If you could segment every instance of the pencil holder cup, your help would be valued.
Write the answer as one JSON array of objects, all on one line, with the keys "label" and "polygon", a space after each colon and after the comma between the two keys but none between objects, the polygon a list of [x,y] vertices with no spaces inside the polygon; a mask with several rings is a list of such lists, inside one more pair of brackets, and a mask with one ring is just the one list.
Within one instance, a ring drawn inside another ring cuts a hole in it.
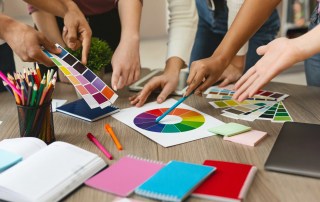
[{"label": "pencil holder cup", "polygon": [[17,105],[19,124],[20,132],[20,136],[23,137],[36,137],[42,140],[46,143],[49,144],[55,141],[54,130],[53,118],[51,106],[51,99],[50,101],[39,106],[29,106]]}]

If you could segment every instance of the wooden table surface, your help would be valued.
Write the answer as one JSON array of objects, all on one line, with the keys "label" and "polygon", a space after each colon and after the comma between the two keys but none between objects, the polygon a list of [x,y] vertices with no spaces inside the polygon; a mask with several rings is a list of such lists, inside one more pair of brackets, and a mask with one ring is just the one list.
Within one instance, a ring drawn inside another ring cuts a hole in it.
[{"label": "wooden table surface", "polygon": [[[192,96],[185,101],[186,104],[225,122],[235,122],[250,126],[254,129],[268,132],[268,136],[255,147],[246,146],[226,141],[223,141],[221,137],[214,136],[190,142],[167,148],[161,146],[120,122],[110,117],[91,123],[59,113],[54,113],[54,125],[56,140],[70,143],[95,153],[102,157],[108,164],[112,164],[118,160],[123,156],[131,154],[144,158],[166,162],[173,160],[178,160],[202,164],[205,159],[211,159],[244,163],[256,165],[258,169],[257,174],[244,201],[320,201],[320,180],[316,179],[272,172],[264,171],[264,164],[268,156],[281,128],[282,124],[268,121],[257,120],[253,122],[249,122],[241,120],[236,120],[221,116],[221,110],[212,108],[208,101],[210,100],[200,97]],[[320,123],[320,88],[278,83],[271,83],[263,89],[285,93],[291,95],[284,102],[285,105],[293,119],[298,122],[313,123]],[[7,91],[0,94],[0,121],[4,121],[0,126],[0,139],[19,137],[19,131],[16,104],[15,106],[14,99]],[[65,201],[112,201],[116,196],[90,188],[86,186],[82,186],[67,197]],[[55,90],[54,98],[59,99],[67,99],[69,103],[77,98],[73,85],[58,83]],[[86,134],[89,132],[93,133],[114,156],[114,160],[109,160],[87,139]],[[120,151],[117,150],[110,136],[105,133],[103,125],[108,122],[113,128],[123,146],[124,150]],[[118,91],[119,97],[115,104],[121,108],[126,108],[131,106],[127,98],[136,93],[125,90]],[[137,199],[143,201],[151,201],[143,197],[132,195],[131,198]],[[190,197],[186,201],[204,201],[206,200]],[[110,75],[106,75],[105,81],[110,84]],[[155,100],[156,96],[154,94],[150,100],[151,101]],[[147,70],[142,71],[145,74]]]}]

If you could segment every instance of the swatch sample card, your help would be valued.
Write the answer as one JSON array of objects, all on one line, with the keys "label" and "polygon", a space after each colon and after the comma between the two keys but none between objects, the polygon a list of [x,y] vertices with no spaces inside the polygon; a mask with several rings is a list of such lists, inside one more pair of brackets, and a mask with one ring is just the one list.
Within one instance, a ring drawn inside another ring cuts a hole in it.
[{"label": "swatch sample card", "polygon": [[103,171],[99,173],[85,182],[85,184],[91,187],[123,197],[129,196],[136,188],[165,166],[163,163],[133,156],[125,156],[107,168]]},{"label": "swatch sample card", "polygon": [[104,108],[114,103],[118,96],[112,89],[108,86],[95,74],[91,70],[85,66],[76,58],[58,44],[55,45],[62,51],[59,55],[52,54],[45,50],[44,52],[55,64],[64,74],[74,86],[78,92],[88,104],[92,109],[97,107]]},{"label": "swatch sample card", "polygon": [[134,129],[152,140],[165,147],[171,146],[191,141],[215,135],[212,133],[208,132],[208,128],[223,124],[223,122],[182,103],[158,123],[156,122],[156,118],[160,116],[177,101],[173,99],[169,99],[159,105],[155,102],[146,104],[142,107],[139,108],[135,107],[124,109],[111,116]]},{"label": "swatch sample card", "polygon": [[226,136],[222,139],[224,140],[249,146],[256,146],[263,138],[267,136],[267,133],[262,131],[255,130],[251,130],[251,131],[246,132],[236,135],[230,137]]},{"label": "swatch sample card", "polygon": [[155,199],[166,201],[181,201],[185,199],[189,194],[215,170],[215,167],[201,165],[177,161],[171,161],[163,168],[154,175],[135,190],[136,195],[137,194]]},{"label": "swatch sample card", "polygon": [[230,122],[232,123],[221,124],[223,125],[218,126],[208,129],[210,132],[221,135],[226,136],[231,136],[235,135],[251,130],[251,127],[246,126],[241,124]]},{"label": "swatch sample card", "polygon": [[[207,89],[204,93],[206,96],[206,98],[217,99],[226,100],[230,100],[235,92],[233,89],[234,85],[228,85],[228,86],[221,88],[217,86],[213,86]],[[248,100],[259,100],[279,101],[283,100],[289,96],[289,95],[277,92],[274,92],[266,90],[260,90],[252,97],[254,98],[248,98]]]}]

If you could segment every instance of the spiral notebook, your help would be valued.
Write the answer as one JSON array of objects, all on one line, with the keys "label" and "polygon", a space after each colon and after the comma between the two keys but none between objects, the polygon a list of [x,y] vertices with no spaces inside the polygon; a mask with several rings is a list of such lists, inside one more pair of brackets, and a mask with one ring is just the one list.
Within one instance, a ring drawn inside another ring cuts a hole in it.
[{"label": "spiral notebook", "polygon": [[160,200],[167,201],[182,201],[202,182],[212,173],[215,171],[215,167],[189,163],[185,162],[175,161],[171,161],[163,168],[140,186],[135,190],[135,193],[147,197]]},{"label": "spiral notebook", "polygon": [[219,161],[211,160],[206,160],[203,165],[213,166],[217,168],[216,172],[212,175],[193,192],[192,196],[219,201],[228,202],[226,201],[234,202],[238,202],[242,201],[245,197],[249,189],[252,182],[257,171],[256,167],[252,165],[230,162]]},{"label": "spiral notebook", "polygon": [[150,160],[145,159],[129,155],[121,158],[120,160],[113,164],[108,168],[86,181],[85,184],[91,187],[107,192],[120,196],[125,197],[131,194],[134,190],[136,188],[144,182],[162,168],[165,164],[156,161]]},{"label": "spiral notebook", "polygon": [[64,113],[68,115],[88,121],[92,122],[100,119],[120,111],[121,110],[117,107],[113,105],[111,105],[102,109],[101,108],[97,108],[91,109],[83,98],[59,107],[55,109],[59,112]]}]

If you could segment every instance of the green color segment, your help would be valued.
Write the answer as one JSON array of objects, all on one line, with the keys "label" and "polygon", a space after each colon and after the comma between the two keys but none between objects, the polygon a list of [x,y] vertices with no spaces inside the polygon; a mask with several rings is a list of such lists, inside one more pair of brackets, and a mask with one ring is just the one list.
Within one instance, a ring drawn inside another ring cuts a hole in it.
[{"label": "green color segment", "polygon": [[180,132],[180,130],[176,127],[174,126],[176,125],[168,125],[170,124],[166,125],[162,131],[162,133],[173,133]]}]

